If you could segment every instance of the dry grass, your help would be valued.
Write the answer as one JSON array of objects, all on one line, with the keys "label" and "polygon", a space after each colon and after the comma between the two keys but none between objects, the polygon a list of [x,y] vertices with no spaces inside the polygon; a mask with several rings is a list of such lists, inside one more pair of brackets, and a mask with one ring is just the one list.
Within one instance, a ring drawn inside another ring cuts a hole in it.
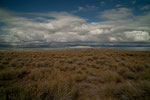
[{"label": "dry grass", "polygon": [[40,51],[36,50],[32,51],[0,51],[0,100],[9,100],[7,99],[16,100],[150,100],[150,51],[121,51],[117,50],[97,49],[84,49],[82,50],[62,50]]}]

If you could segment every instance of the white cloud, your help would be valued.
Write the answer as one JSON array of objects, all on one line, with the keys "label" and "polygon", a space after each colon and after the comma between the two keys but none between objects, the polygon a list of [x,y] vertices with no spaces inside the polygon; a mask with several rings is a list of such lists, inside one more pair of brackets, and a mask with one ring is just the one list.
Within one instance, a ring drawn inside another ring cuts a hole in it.
[{"label": "white cloud", "polygon": [[[71,14],[67,12],[59,12],[37,13],[33,13],[29,15],[31,15],[37,16],[33,18],[23,17],[19,14],[11,12],[6,10],[0,9],[0,22],[4,23],[5,25],[0,28],[0,42],[18,42],[23,43],[28,42],[32,43],[36,42],[40,43],[41,42],[76,42],[85,41],[83,42],[92,41],[98,42],[103,41],[150,41],[150,14],[146,14],[141,16],[135,16],[130,9],[124,8],[116,8],[118,9],[107,10],[103,12],[100,13],[100,17],[108,19],[106,21],[98,22],[93,22],[89,23],[84,19],[78,16]],[[38,22],[37,19],[41,19]],[[132,16],[134,17],[129,17]]]},{"label": "white cloud", "polygon": [[135,4],[137,1],[138,0],[132,0],[132,4]]},{"label": "white cloud", "polygon": [[87,6],[82,6],[84,7],[80,6],[78,7],[77,10],[72,11],[72,13],[83,12],[93,11],[98,9],[98,7],[93,5],[85,5]]},{"label": "white cloud", "polygon": [[103,1],[101,2],[100,3],[101,6],[105,5],[105,2]]},{"label": "white cloud", "polygon": [[121,4],[117,4],[116,7],[121,7]]},{"label": "white cloud", "polygon": [[150,10],[150,5],[146,5],[142,7],[141,6],[141,10]]},{"label": "white cloud", "polygon": [[112,41],[117,41],[115,37],[109,37],[109,40]]},{"label": "white cloud", "polygon": [[148,41],[150,38],[150,36],[148,32],[144,31],[126,31],[128,32],[124,32],[124,33],[128,40],[133,41],[133,40],[136,41]]},{"label": "white cloud", "polygon": [[93,29],[95,30],[90,30],[90,34],[95,35],[103,34],[104,33],[102,29]]},{"label": "white cloud", "polygon": [[115,20],[122,19],[120,20],[124,19],[128,19],[129,17],[133,17],[132,10],[131,10],[127,8],[118,8],[116,9],[107,10],[105,11],[100,13],[100,17],[106,19],[111,20]]}]

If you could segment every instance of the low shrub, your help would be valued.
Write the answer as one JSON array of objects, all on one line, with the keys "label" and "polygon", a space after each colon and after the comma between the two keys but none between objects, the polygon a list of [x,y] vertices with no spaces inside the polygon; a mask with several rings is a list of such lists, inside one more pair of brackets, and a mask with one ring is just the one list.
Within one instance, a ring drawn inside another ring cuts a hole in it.
[{"label": "low shrub", "polygon": [[29,73],[30,72],[24,69],[17,69],[19,70],[12,69],[8,69],[10,70],[6,69],[2,71],[0,71],[0,80],[10,80],[18,78],[22,78],[24,75]]},{"label": "low shrub", "polygon": [[111,100],[149,100],[150,98],[149,92],[150,90],[150,82],[148,81],[141,81],[135,82],[131,81],[129,82],[130,81],[126,82],[117,84],[115,83],[114,82],[105,84],[102,88],[101,86],[99,92],[101,98],[103,98],[104,100],[106,99],[110,99],[111,97]]},{"label": "low shrub", "polygon": [[139,75],[140,79],[145,80],[149,80],[150,82],[150,69],[147,69],[147,70],[143,72]]},{"label": "low shrub", "polygon": [[117,82],[122,82],[123,80],[122,76],[121,76],[117,73],[113,71],[103,71],[105,72],[101,73],[101,77],[100,75],[102,82],[106,83],[104,82],[114,82],[119,83]]}]

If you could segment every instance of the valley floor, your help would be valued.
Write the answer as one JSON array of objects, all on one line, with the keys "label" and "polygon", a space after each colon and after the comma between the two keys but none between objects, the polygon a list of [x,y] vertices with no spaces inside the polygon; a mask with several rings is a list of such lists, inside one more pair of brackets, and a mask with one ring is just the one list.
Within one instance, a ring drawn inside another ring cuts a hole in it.
[{"label": "valley floor", "polygon": [[14,100],[150,100],[150,51],[128,51],[108,49],[78,49],[74,50],[48,50],[50,51],[45,50],[17,51],[0,51],[0,100],[9,100],[7,99]]}]

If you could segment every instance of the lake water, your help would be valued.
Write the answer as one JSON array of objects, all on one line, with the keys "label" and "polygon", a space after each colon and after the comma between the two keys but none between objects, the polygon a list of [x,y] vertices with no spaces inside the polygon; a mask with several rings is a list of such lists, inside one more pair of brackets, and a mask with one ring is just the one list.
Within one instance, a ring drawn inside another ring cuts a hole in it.
[{"label": "lake water", "polygon": [[[9,48],[3,47],[5,48],[0,48],[0,51],[12,51],[25,50],[52,50],[65,49],[88,49],[86,48],[70,48],[66,47],[64,48]],[[139,51],[150,51],[150,47],[93,47],[94,50],[94,48],[99,49],[103,48],[112,49],[122,50],[126,50]]]},{"label": "lake water", "polygon": [[107,48],[115,49],[122,50],[126,50],[139,51],[150,51],[150,47],[104,47]]}]

